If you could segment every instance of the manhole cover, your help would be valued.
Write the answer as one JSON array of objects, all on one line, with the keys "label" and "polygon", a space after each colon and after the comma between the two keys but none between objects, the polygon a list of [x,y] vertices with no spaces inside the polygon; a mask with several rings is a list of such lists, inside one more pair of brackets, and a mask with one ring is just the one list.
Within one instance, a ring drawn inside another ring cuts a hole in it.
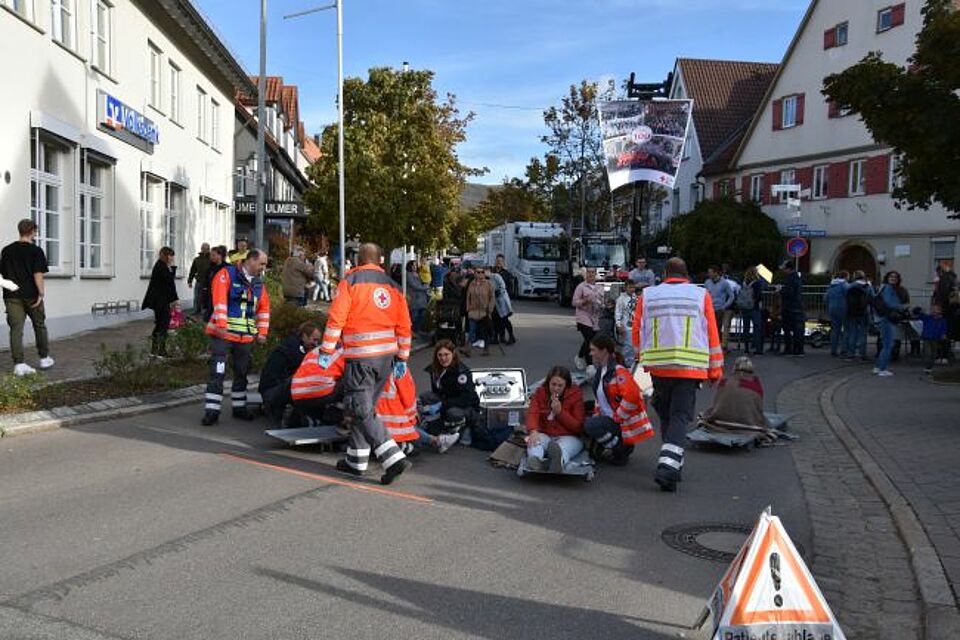
[{"label": "manhole cover", "polygon": [[662,539],[669,547],[695,557],[725,563],[732,562],[746,538],[752,532],[752,527],[745,525],[733,523],[699,523],[679,525],[664,530],[661,535]]}]

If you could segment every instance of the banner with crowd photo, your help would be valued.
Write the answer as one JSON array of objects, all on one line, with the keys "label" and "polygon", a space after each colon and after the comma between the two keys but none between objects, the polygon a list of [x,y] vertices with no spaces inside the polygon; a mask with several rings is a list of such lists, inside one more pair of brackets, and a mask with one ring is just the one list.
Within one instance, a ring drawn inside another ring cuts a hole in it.
[{"label": "banner with crowd photo", "polygon": [[611,191],[636,181],[647,181],[673,189],[683,154],[683,150],[692,109],[692,100],[657,100],[653,101],[620,100],[599,103],[598,109],[608,176]]}]

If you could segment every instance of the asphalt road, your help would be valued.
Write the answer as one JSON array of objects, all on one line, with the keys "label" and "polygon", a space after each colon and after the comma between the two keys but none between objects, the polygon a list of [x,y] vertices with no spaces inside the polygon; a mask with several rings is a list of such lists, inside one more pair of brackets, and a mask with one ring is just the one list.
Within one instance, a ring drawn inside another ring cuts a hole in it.
[{"label": "asphalt road", "polygon": [[[335,457],[309,449],[287,450],[260,432],[262,425],[233,423],[227,413],[218,428],[200,427],[200,405],[0,442],[0,638],[70,639],[135,638],[339,638],[706,638],[708,632],[683,629],[697,618],[726,565],[678,553],[661,542],[661,531],[676,524],[710,522],[751,524],[762,509],[771,504],[797,542],[809,548],[809,528],[789,446],[742,454],[690,450],[679,493],[663,494],[651,482],[659,439],[640,445],[626,468],[600,468],[593,484],[566,478],[518,478],[513,472],[490,467],[483,452],[459,446],[446,455],[421,454],[401,481],[385,492],[374,481],[349,482],[333,470]],[[519,343],[491,356],[471,358],[471,366],[524,366],[531,380],[541,377],[552,363],[570,363],[579,342],[570,313],[549,304],[523,302],[515,319]],[[783,383],[817,364],[767,359],[769,399]],[[717,535],[700,540],[733,551],[738,537]],[[420,353],[412,363],[419,377],[429,358]]]}]

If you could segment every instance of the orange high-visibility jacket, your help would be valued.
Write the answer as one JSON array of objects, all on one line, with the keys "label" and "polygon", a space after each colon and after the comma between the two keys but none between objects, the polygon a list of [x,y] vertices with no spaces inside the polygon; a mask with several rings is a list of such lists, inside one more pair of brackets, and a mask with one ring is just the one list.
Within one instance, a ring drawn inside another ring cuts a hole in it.
[{"label": "orange high-visibility jacket", "polygon": [[[654,435],[653,428],[648,416],[640,388],[627,368],[619,364],[613,369],[608,369],[601,382],[599,372],[593,382],[595,395],[598,399],[600,393],[604,393],[613,411],[613,419],[621,428],[621,433],[624,443],[630,445],[636,444]],[[594,411],[595,416],[601,414],[599,399],[595,404]]]},{"label": "orange high-visibility jacket", "polygon": [[345,361],[341,351],[336,351],[331,357],[331,362],[326,369],[319,364],[320,348],[315,348],[306,355],[294,375],[291,382],[291,396],[294,401],[315,399],[327,397],[334,393],[337,383],[343,375]]},{"label": "orange high-visibility jacket", "polygon": [[270,303],[267,288],[259,279],[255,284],[242,275],[241,267],[228,266],[219,270],[212,280],[211,293],[213,312],[205,328],[205,334],[232,342],[245,343],[253,342],[258,335],[266,337],[269,331],[270,313]]},{"label": "orange high-visibility jacket", "polygon": [[326,328],[320,349],[326,353],[333,353],[339,340],[343,345],[344,355],[347,359],[370,358],[396,355],[401,361],[409,358],[411,346],[411,320],[405,299],[394,283],[379,266],[369,264],[355,268],[339,283],[336,297],[330,308]]},{"label": "orange high-visibility jacket", "polygon": [[398,381],[392,372],[389,376],[383,392],[378,399],[376,407],[376,413],[387,429],[395,442],[402,442],[415,440],[419,437],[416,427],[418,420],[416,387],[409,368]]}]

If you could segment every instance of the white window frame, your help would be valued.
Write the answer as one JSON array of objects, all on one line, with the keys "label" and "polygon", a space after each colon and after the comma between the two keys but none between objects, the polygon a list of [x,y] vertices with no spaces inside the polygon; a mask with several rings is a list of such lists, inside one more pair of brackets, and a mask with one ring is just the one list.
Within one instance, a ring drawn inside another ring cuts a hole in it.
[{"label": "white window frame", "polygon": [[215,150],[220,150],[220,105],[216,100],[211,97],[209,101],[210,108],[209,112],[210,118],[210,141],[211,147]]},{"label": "white window frame", "polygon": [[[932,275],[936,279],[936,269],[942,260],[950,260],[951,271],[956,267],[956,248],[957,244],[956,240],[933,240],[931,243]],[[938,250],[939,247],[949,248],[949,250]]]},{"label": "white window frame", "polygon": [[[883,33],[893,28],[893,6],[880,9],[877,13],[877,33]],[[886,19],[887,23],[888,24],[884,25],[884,20]]]},{"label": "white window frame", "polygon": [[207,143],[207,138],[208,114],[207,110],[208,106],[208,94],[201,86],[196,86],[197,104],[197,138],[203,142]]},{"label": "white window frame", "polygon": [[161,246],[168,246],[179,254],[181,243],[184,215],[186,191],[182,186],[168,181],[164,188],[164,204],[162,220],[162,229]]},{"label": "white window frame", "polygon": [[784,129],[792,128],[797,126],[797,119],[798,99],[798,95],[791,95],[782,99],[781,128]]},{"label": "white window frame", "polygon": [[[92,66],[107,74],[111,73],[112,63],[112,37],[113,5],[105,0],[91,0],[90,32],[91,38],[91,53],[90,58]],[[105,24],[100,24],[102,15]]]},{"label": "white window frame", "polygon": [[[797,174],[796,169],[785,169],[780,172],[780,184],[787,185],[793,185],[797,184]],[[788,193],[784,192],[779,194],[779,204],[786,204],[789,199],[794,196],[799,197],[796,193]]]},{"label": "white window frame", "polygon": [[[30,171],[31,189],[31,197],[30,210],[31,218],[37,225],[37,234],[34,242],[45,252],[50,271],[55,273],[63,270],[66,198],[65,175],[67,171],[73,171],[72,150],[64,147],[55,141],[47,139],[34,128],[31,141],[31,167]],[[50,170],[44,148],[47,144],[58,155],[55,170]],[[55,209],[48,209],[47,188],[55,190],[57,203]],[[51,236],[49,221],[51,217],[56,221],[56,234]]]},{"label": "white window frame", "polygon": [[[112,166],[106,163],[91,160],[86,152],[81,151],[81,179],[79,183],[80,208],[78,214],[78,264],[81,275],[105,273],[108,265],[106,251],[109,234],[108,222],[111,217],[109,213],[108,186],[111,178]],[[98,186],[91,183],[91,168],[101,172],[101,181]],[[99,219],[95,219],[92,215],[94,201],[99,202]],[[98,227],[99,242],[92,242],[93,230]],[[98,264],[93,264],[95,254],[99,257]]]},{"label": "white window frame", "polygon": [[76,50],[76,17],[75,4],[76,0],[50,0],[51,14],[51,20],[50,24],[51,36],[54,40],[68,49],[72,50]]},{"label": "white window frame", "polygon": [[[866,160],[862,159],[850,160],[849,167],[848,192],[848,196],[861,196],[866,195]],[[855,182],[855,176],[857,179]]]},{"label": "white window frame", "polygon": [[762,202],[763,198],[763,174],[755,174],[750,176],[750,200],[756,202]]},{"label": "white window frame", "polygon": [[[849,22],[845,21],[836,25],[835,30],[835,46],[844,46],[848,44],[849,40]],[[842,42],[840,36],[841,32],[841,28],[844,35]]]},{"label": "white window frame", "polygon": [[174,123],[182,124],[182,101],[181,86],[182,70],[175,62],[169,61],[168,72],[169,70],[170,98],[170,118]]},{"label": "white window frame", "polygon": [[902,163],[902,157],[898,154],[891,154],[889,165],[888,190],[891,194],[896,189],[902,187],[904,180],[902,176],[897,173]]},{"label": "white window frame", "polygon": [[140,214],[140,271],[142,276],[149,276],[155,263],[161,247],[160,223],[164,204],[165,184],[163,180],[155,176],[145,173],[141,173]]},{"label": "white window frame", "polygon": [[816,200],[827,199],[829,191],[829,165],[818,165],[813,167],[812,174],[811,198]]},{"label": "white window frame", "polygon": [[35,0],[0,0],[0,5],[7,8],[12,12],[31,23],[35,23],[35,8],[34,4]]},{"label": "white window frame", "polygon": [[163,60],[163,53],[161,49],[151,41],[148,41],[149,61],[149,74],[148,78],[149,84],[149,104],[155,109],[160,111],[162,107],[162,100],[163,94],[162,90]]}]

